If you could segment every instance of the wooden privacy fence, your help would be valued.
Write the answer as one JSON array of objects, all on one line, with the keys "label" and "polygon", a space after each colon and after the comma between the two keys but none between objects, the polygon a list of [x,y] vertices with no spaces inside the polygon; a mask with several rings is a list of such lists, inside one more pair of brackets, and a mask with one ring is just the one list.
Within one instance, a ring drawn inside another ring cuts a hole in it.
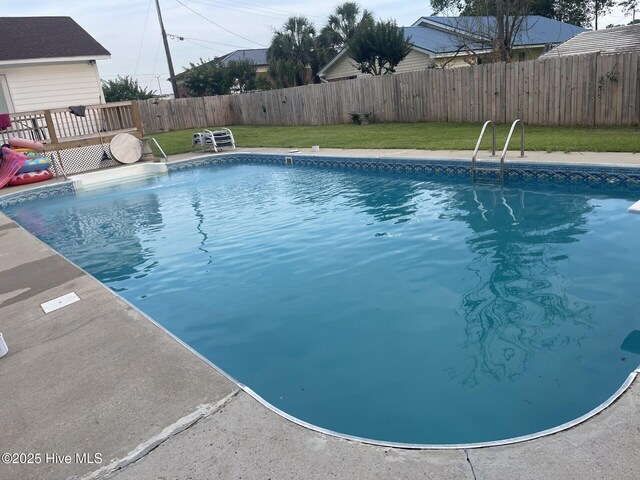
[{"label": "wooden privacy fence", "polygon": [[640,53],[611,55],[594,54],[559,57],[508,64],[500,63],[448,69],[431,69],[388,76],[370,77],[284,89],[232,95],[161,101],[150,100],[138,102],[145,133],[223,125],[322,125],[346,123],[351,120],[350,111],[371,113],[375,122],[480,122],[490,119],[498,123],[508,123],[518,117],[530,125],[640,125]]}]

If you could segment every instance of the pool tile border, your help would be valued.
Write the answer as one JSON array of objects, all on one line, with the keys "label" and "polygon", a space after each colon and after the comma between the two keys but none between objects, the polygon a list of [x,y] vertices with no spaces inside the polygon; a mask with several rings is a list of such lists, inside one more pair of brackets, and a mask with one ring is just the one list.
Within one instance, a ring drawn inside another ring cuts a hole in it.
[{"label": "pool tile border", "polygon": [[14,193],[10,193],[4,196],[0,196],[0,209],[39,199],[44,199],[57,196],[66,195],[71,195],[75,194],[74,182],[70,180],[66,180],[66,181],[59,183],[41,186],[19,191]]},{"label": "pool tile border", "polygon": [[[211,164],[239,163],[276,164],[284,164],[287,157],[292,158],[293,164],[337,168],[431,174],[439,176],[456,177],[471,176],[471,165],[469,160],[409,159],[404,158],[328,157],[294,154],[230,153],[172,162],[168,164],[169,172]],[[537,163],[525,162],[506,162],[505,179],[556,181],[579,183],[601,183],[635,185],[640,184],[640,167],[597,165]],[[497,179],[498,174],[494,172],[479,171],[475,174],[480,178]],[[483,161],[483,166],[499,167],[498,161]]]},{"label": "pool tile border", "polygon": [[[238,163],[255,164],[285,164],[285,159],[291,158],[294,165],[404,173],[417,173],[443,177],[463,179],[471,177],[471,164],[469,160],[461,159],[414,159],[387,157],[351,157],[347,156],[329,157],[298,154],[232,152],[170,162],[166,165],[168,172],[194,168],[209,165]],[[520,162],[506,161],[505,182],[511,180],[565,182],[575,184],[607,184],[631,186],[640,185],[640,166],[593,165]],[[69,180],[53,185],[46,185],[0,196],[0,209],[12,206],[33,200],[75,193],[74,181]],[[476,171],[476,179],[498,181],[498,173],[494,171]],[[483,166],[498,167],[500,162],[493,160],[484,160]]]}]

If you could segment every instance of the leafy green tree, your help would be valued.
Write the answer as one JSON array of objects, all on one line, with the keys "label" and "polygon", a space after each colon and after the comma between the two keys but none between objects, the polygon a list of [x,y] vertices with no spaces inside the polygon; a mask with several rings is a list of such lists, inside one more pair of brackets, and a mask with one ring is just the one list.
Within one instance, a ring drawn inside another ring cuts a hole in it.
[{"label": "leafy green tree", "polygon": [[597,31],[598,27],[598,17],[606,15],[614,8],[616,4],[615,0],[592,0],[586,3],[590,8],[593,13],[594,23],[594,27]]},{"label": "leafy green tree", "polygon": [[[544,15],[551,18],[574,25],[585,27],[590,27],[593,20],[593,16],[591,10],[588,6],[588,2],[584,0],[558,0],[554,2],[553,0],[540,0],[541,2],[550,4],[553,10],[551,15]],[[538,14],[543,15],[534,10],[531,14]]]},{"label": "leafy green tree", "polygon": [[271,90],[275,87],[274,86],[271,80],[267,74],[258,74],[256,78],[256,90],[261,91]]},{"label": "leafy green tree", "polygon": [[245,59],[237,61],[230,61],[226,66],[221,63],[219,58],[206,61],[200,59],[199,64],[190,63],[190,68],[181,74],[180,82],[187,90],[190,96],[205,96],[224,95],[231,92],[242,93],[256,89],[256,66],[251,60]]},{"label": "leafy green tree", "polygon": [[127,75],[123,76],[118,75],[115,80],[102,80],[102,85],[104,97],[106,102],[114,102],[136,100],[143,100],[151,98],[155,95],[155,91],[144,88],[139,85],[138,81]]},{"label": "leafy green tree", "polygon": [[230,61],[226,67],[226,74],[231,85],[231,90],[238,93],[242,93],[256,89],[256,67],[254,62],[248,59],[245,59],[237,61]]},{"label": "leafy green tree", "polygon": [[383,75],[395,73],[395,67],[411,52],[411,43],[405,39],[403,28],[397,26],[396,21],[384,21],[372,22],[366,21],[361,23],[351,38],[346,41],[349,55],[357,64],[358,69],[363,73],[374,75]]},{"label": "leafy green tree", "polygon": [[[640,5],[640,0],[620,0],[618,4],[623,10],[626,14],[632,14],[639,9]],[[632,21],[630,24],[638,23],[637,19],[636,21]]]},{"label": "leafy green tree", "polygon": [[181,83],[186,88],[190,95],[195,97],[204,96],[223,95],[228,93],[232,85],[232,81],[225,68],[220,64],[219,59],[205,61],[201,59],[199,64],[190,63],[190,67],[181,76]]},{"label": "leafy green tree", "polygon": [[[525,15],[538,15],[576,25],[581,26],[587,26],[591,24],[591,18],[587,8],[585,9],[586,0],[529,0],[528,5],[523,5],[522,12]],[[495,16],[496,12],[497,0],[468,0],[465,2],[461,3],[459,12],[461,16]],[[430,3],[439,5],[446,2],[436,1]],[[452,5],[447,5],[448,9]]]},{"label": "leafy green tree", "polygon": [[315,28],[311,22],[305,17],[290,17],[281,30],[276,30],[267,54],[270,75],[275,86],[281,88],[303,85],[309,83],[315,73],[313,67],[317,68],[317,58],[314,47],[314,41],[316,33]]},{"label": "leafy green tree", "polygon": [[[615,6],[616,0],[534,0],[532,3],[531,14],[542,15],[571,24],[589,28],[593,25],[597,30],[599,18],[611,12],[612,8]],[[540,6],[544,6],[545,10],[540,10]]]},{"label": "leafy green tree", "polygon": [[[609,13],[616,4],[616,0],[454,0],[431,0],[430,2],[436,13],[447,11],[455,11],[464,16],[496,16],[500,9],[507,12],[512,16],[515,11],[515,16],[524,15],[539,15],[575,25],[585,27],[598,26],[598,18]],[[618,4],[624,8],[623,3],[637,3],[639,0],[620,0]]]}]

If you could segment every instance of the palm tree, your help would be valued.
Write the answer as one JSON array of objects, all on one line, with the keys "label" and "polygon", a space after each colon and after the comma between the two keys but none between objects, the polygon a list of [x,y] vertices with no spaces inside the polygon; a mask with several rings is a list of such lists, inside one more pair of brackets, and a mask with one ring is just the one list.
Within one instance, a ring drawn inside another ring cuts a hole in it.
[{"label": "palm tree", "polygon": [[327,46],[333,49],[334,53],[336,53],[346,46],[347,41],[352,37],[355,32],[357,27],[364,21],[374,23],[373,13],[365,9],[360,17],[360,8],[358,4],[354,2],[346,2],[337,6],[335,12],[328,17],[327,23],[323,28],[320,35],[323,39]]},{"label": "palm tree", "polygon": [[290,17],[281,30],[274,32],[274,36],[267,53],[270,74],[276,86],[280,88],[303,85],[309,82],[313,75],[310,71],[317,62],[315,58],[314,39],[316,32],[312,23],[306,17]]}]

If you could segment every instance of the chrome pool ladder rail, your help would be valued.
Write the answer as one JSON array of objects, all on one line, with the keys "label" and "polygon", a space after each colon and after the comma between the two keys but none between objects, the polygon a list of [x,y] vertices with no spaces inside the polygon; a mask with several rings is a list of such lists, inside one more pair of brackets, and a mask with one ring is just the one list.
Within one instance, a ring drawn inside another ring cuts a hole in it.
[{"label": "chrome pool ladder rail", "polygon": [[488,119],[483,126],[472,155],[472,176],[475,181],[477,156],[486,130],[489,125],[493,126],[492,127],[492,156],[495,156],[496,152],[496,130],[494,122]]},{"label": "chrome pool ladder rail", "polygon": [[524,124],[521,119],[516,119],[511,125],[504,147],[501,154],[499,168],[491,167],[480,168],[476,166],[478,152],[486,129],[489,124],[491,124],[493,129],[492,156],[495,156],[495,126],[491,120],[486,121],[482,129],[472,156],[472,177],[474,182],[476,179],[476,172],[479,170],[498,172],[500,182],[503,184],[505,172],[505,161],[509,146],[516,127],[520,123],[520,158],[524,158],[525,139]]},{"label": "chrome pool ladder rail", "polygon": [[[504,170],[504,160],[505,160],[509,145],[517,124],[519,123],[521,127],[520,144],[520,159],[525,157],[524,151],[525,145],[525,135],[524,124],[521,119],[516,119],[512,124],[504,147],[501,156],[501,169]],[[502,170],[501,174],[502,176],[503,172]]]},{"label": "chrome pool ladder rail", "polygon": [[160,152],[161,153],[165,163],[169,162],[168,161],[168,158],[166,154],[162,148],[154,137],[151,137],[150,140],[153,141],[153,142]]}]

